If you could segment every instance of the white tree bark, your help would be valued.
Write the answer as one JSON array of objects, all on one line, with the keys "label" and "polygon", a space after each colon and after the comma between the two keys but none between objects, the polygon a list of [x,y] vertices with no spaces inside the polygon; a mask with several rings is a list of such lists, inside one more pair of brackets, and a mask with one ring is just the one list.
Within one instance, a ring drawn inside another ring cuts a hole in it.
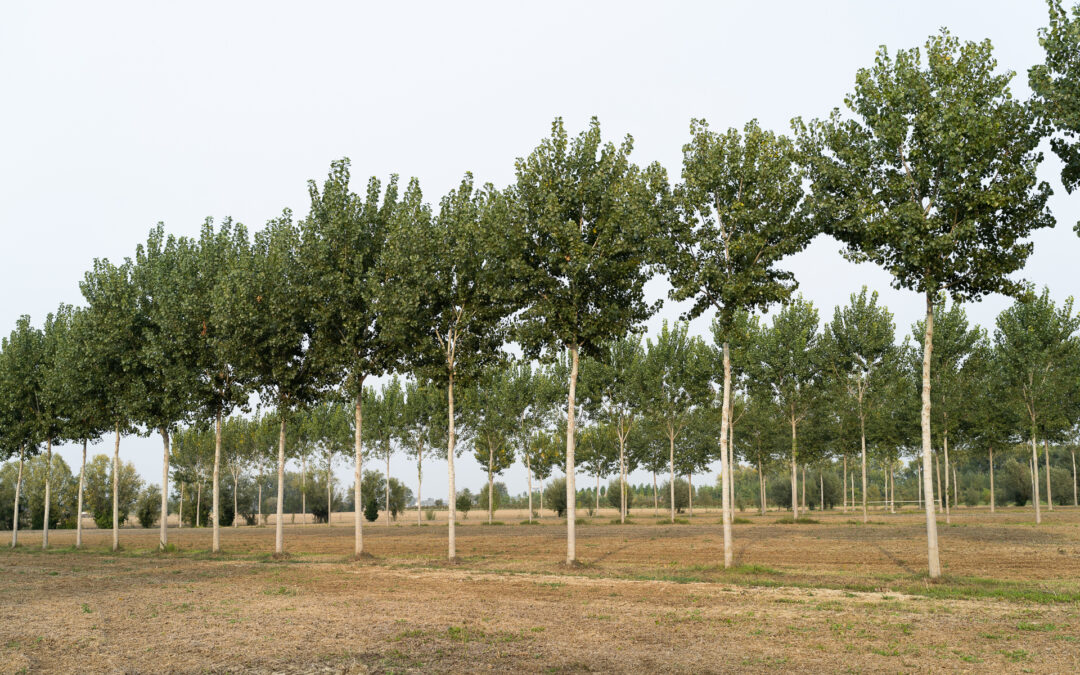
[{"label": "white tree bark", "polygon": [[48,546],[49,523],[51,494],[51,480],[50,482],[51,470],[52,446],[51,439],[46,439],[47,450],[45,472],[45,490],[44,513],[43,527],[42,548],[47,550]]},{"label": "white tree bark", "polygon": [[448,451],[447,455],[448,467],[448,559],[451,563],[456,561],[456,493],[454,459],[455,455],[455,436],[454,385],[454,380],[451,355],[451,368],[448,381]]},{"label": "white tree bark", "polygon": [[215,449],[213,469],[212,504],[212,553],[220,553],[220,533],[219,529],[220,513],[220,479],[219,475],[222,443],[222,414],[218,411],[215,418]]},{"label": "white tree bark", "polygon": [[796,456],[797,440],[797,423],[793,416],[790,421],[791,425],[792,435],[791,464],[791,500],[793,516],[793,520],[797,520],[799,507],[798,500],[797,460]]},{"label": "white tree bark", "polygon": [[931,578],[938,578],[941,574],[941,569],[939,556],[936,518],[933,508],[933,487],[930,480],[931,474],[931,387],[930,376],[931,366],[933,326],[933,293],[926,292],[926,313],[924,339],[924,349],[922,369],[922,400],[921,421],[923,464],[923,484],[926,501],[925,513],[926,517],[928,557],[928,573]]},{"label": "white tree bark", "polygon": [[79,479],[76,522],[76,548],[81,548],[82,544],[82,521],[85,467],[88,441],[84,438],[82,450],[82,458]]},{"label": "white tree bark", "polygon": [[1037,447],[1034,425],[1033,426],[1031,439],[1032,457],[1031,464],[1033,492],[1033,500],[1035,508],[1036,524],[1041,524],[1041,513],[1039,485]]},{"label": "white tree bark", "polygon": [[113,473],[112,480],[113,486],[112,503],[113,509],[112,513],[113,527],[112,548],[113,552],[119,549],[119,540],[118,536],[119,526],[118,508],[119,504],[118,498],[119,480],[119,457],[120,435],[120,427],[117,423],[115,430],[115,440],[113,464]]},{"label": "white tree bark", "polygon": [[576,562],[576,507],[575,438],[575,407],[576,385],[579,361],[577,344],[570,346],[571,366],[568,391],[568,407],[566,453],[567,534],[567,550],[566,561],[569,566]]},{"label": "white tree bark", "polygon": [[992,445],[989,449],[989,459],[990,481],[990,512],[995,514],[996,497],[994,483],[994,470],[993,449]]},{"label": "white tree bark", "polygon": [[[730,568],[733,564],[733,540],[731,502],[732,502],[731,483],[728,479],[728,475],[731,470],[729,462],[730,437],[729,432],[731,409],[731,368],[729,343],[725,341],[722,345],[723,373],[723,380],[721,426],[720,432],[721,438],[721,478],[723,483],[721,492],[722,510],[722,522],[724,549],[724,568]],[[761,473],[759,461],[759,479]],[[762,501],[763,513],[764,515],[764,502]]]},{"label": "white tree bark", "polygon": [[283,554],[284,494],[286,434],[286,423],[284,411],[279,411],[282,416],[279,432],[279,445],[277,469],[278,476],[276,514],[275,543],[275,554],[279,555]]},{"label": "white tree bark", "polygon": [[422,509],[421,505],[422,497],[422,451],[423,447],[422,444],[417,446],[417,468],[418,474],[417,505],[418,526],[422,524]]},{"label": "white tree bark", "polygon": [[[361,492],[362,468],[362,395],[358,393],[354,409],[354,555],[360,557],[363,553],[362,514],[362,496]],[[361,379],[359,390],[362,391],[362,381]]]},{"label": "white tree bark", "polygon": [[675,518],[675,493],[674,486],[675,478],[673,457],[674,451],[674,435],[669,425],[669,488],[670,521],[674,524]]},{"label": "white tree bark", "polygon": [[[947,524],[951,524],[950,497],[950,464],[948,450],[948,429],[947,426],[943,431],[943,442],[944,460],[945,466],[944,470],[945,478],[944,490],[942,496]],[[955,491],[955,485],[953,487]]]},{"label": "white tree bark", "polygon": [[15,488],[12,537],[11,548],[17,547],[18,524],[19,516],[19,504],[24,462],[25,446],[20,446],[19,462],[18,467],[18,473]]},{"label": "white tree bark", "polygon": [[1049,454],[1048,449],[1048,440],[1044,437],[1043,441],[1044,451],[1044,459],[1047,499],[1049,511],[1053,511],[1052,493],[1051,486],[1051,471]]},{"label": "white tree bark", "polygon": [[[169,468],[170,456],[170,441],[168,429],[164,428],[159,429],[163,444],[163,459],[161,501],[161,509],[159,531],[159,550],[164,551],[167,546],[168,489]],[[81,501],[82,477],[80,473],[80,513],[81,511]],[[86,447],[84,441],[83,460],[85,464]]]}]

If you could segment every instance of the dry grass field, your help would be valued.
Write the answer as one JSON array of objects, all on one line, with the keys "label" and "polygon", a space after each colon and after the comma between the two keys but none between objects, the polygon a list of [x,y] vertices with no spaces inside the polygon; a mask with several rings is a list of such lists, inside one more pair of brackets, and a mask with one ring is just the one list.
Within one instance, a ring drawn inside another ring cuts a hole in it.
[{"label": "dry grass field", "polygon": [[477,671],[581,672],[586,671],[689,672],[772,671],[889,672],[934,671],[1080,672],[1080,510],[1058,508],[1036,528],[1030,510],[959,510],[940,531],[945,580],[927,581],[922,515],[874,513],[866,526],[852,513],[809,514],[819,523],[777,524],[787,514],[743,515],[735,527],[737,568],[721,569],[719,513],[699,513],[674,525],[661,523],[651,510],[636,510],[629,525],[612,525],[613,511],[586,518],[578,529],[579,567],[564,566],[565,526],[551,516],[534,526],[520,525],[523,513],[499,511],[501,525],[487,526],[475,510],[458,528],[459,563],[445,563],[445,522],[417,526],[414,514],[393,525],[365,523],[365,559],[352,560],[351,513],[332,525],[287,525],[285,559],[273,558],[273,526],[223,530],[224,555],[209,555],[210,530],[169,530],[176,552],[155,553],[157,530],[124,529],[121,553],[109,553],[110,532],[88,530],[83,551],[73,551],[74,532],[52,532],[53,551],[41,553],[39,533],[22,532],[19,549],[0,551],[0,672],[366,672]]}]

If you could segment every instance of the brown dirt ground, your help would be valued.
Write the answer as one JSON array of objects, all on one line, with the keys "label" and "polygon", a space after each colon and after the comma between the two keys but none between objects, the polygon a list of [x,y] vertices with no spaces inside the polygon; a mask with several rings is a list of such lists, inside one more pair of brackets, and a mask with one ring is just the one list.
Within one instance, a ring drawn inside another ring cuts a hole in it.
[{"label": "brown dirt ground", "polygon": [[722,672],[739,670],[1080,672],[1080,510],[1058,508],[1035,527],[1029,510],[1007,509],[995,514],[961,508],[940,531],[946,582],[930,583],[922,576],[926,546],[920,513],[874,514],[868,526],[851,514],[812,515],[820,524],[774,524],[784,514],[738,515],[752,522],[735,526],[737,570],[723,571],[718,514],[699,512],[686,524],[660,525],[651,510],[637,511],[630,526],[610,525],[614,513],[601,513],[578,528],[580,568],[564,566],[565,527],[549,517],[542,526],[517,526],[519,513],[498,512],[506,526],[484,527],[475,511],[458,529],[459,564],[445,564],[445,525],[364,524],[365,548],[374,557],[351,561],[353,533],[346,525],[286,527],[286,560],[272,560],[273,526],[222,530],[224,555],[209,555],[210,530],[169,530],[178,553],[154,554],[157,530],[124,529],[120,554],[108,553],[109,531],[85,531],[86,551],[72,551],[73,532],[51,532],[52,552],[40,553],[40,533],[20,533],[20,549],[0,551],[0,672],[216,672],[617,671]]}]

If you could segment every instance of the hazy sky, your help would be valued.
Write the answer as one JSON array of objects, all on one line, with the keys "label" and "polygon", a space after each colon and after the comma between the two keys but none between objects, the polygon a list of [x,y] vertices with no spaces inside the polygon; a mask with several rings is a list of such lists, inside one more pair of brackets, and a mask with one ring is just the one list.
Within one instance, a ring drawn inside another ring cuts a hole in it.
[{"label": "hazy sky", "polygon": [[[231,216],[255,229],[288,206],[301,216],[307,209],[306,180],[323,178],[332,159],[350,156],[358,189],[369,175],[418,176],[431,202],[456,185],[465,170],[502,187],[513,179],[513,158],[526,154],[548,133],[553,116],[563,116],[574,134],[595,114],[609,140],[633,133],[637,162],[661,161],[676,181],[691,117],[705,117],[717,131],[758,118],[763,126],[786,132],[791,118],[826,115],[851,90],[856,69],[871,64],[879,44],[894,50],[919,45],[944,25],[963,40],[992,39],[1001,68],[1015,70],[1014,92],[1027,96],[1026,70],[1042,56],[1035,32],[1047,19],[1042,1],[768,2],[708,2],[378,3],[66,3],[6,1],[0,8],[0,328],[5,334],[22,313],[38,322],[60,302],[81,303],[78,282],[95,257],[124,258],[159,220],[176,234],[195,235],[205,216]],[[843,262],[836,242],[822,237],[788,264],[824,318],[864,283],[881,292],[903,334],[921,314],[923,301],[912,292],[891,290],[888,275],[873,266]],[[1049,153],[1042,172],[1056,192],[1050,204],[1060,224],[1038,234],[1024,278],[1049,287],[1056,301],[1078,292],[1075,265],[1080,243],[1071,228],[1080,217],[1080,196],[1067,196],[1059,184],[1057,160]],[[160,480],[161,443],[154,437],[124,439],[120,452],[149,480]],[[997,296],[967,308],[973,319],[987,327],[1008,301]],[[425,495],[445,495],[445,464],[425,463]],[[479,489],[485,474],[468,456],[459,463],[458,486]],[[525,490],[524,468],[515,465],[504,477],[512,492]],[[415,469],[402,457],[391,470],[415,489]],[[668,303],[649,327],[678,316],[679,308]],[[77,472],[76,449],[60,451]],[[650,286],[656,298],[667,292],[659,280]],[[345,465],[338,472],[348,486],[352,473]],[[704,334],[708,317],[692,324]]]}]

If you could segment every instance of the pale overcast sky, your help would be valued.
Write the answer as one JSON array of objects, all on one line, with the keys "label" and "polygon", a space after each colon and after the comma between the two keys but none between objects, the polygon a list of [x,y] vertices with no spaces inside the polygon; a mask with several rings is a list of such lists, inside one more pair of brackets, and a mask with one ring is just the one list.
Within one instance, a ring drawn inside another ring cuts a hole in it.
[{"label": "pale overcast sky", "polygon": [[[1027,96],[1026,70],[1043,57],[1035,33],[1047,20],[1042,1],[729,2],[357,3],[310,2],[64,3],[6,1],[0,9],[0,331],[6,333],[22,313],[38,322],[60,302],[81,303],[78,282],[95,257],[127,257],[157,221],[176,234],[194,235],[205,216],[231,216],[256,229],[287,206],[302,216],[307,207],[306,180],[323,178],[332,159],[349,156],[358,189],[369,175],[418,176],[431,202],[454,186],[466,170],[501,187],[513,179],[513,158],[526,154],[548,133],[553,116],[563,116],[574,134],[595,114],[609,140],[633,133],[637,162],[660,161],[677,181],[690,118],[705,117],[718,131],[757,118],[763,126],[787,133],[791,117],[825,116],[851,90],[856,69],[871,64],[879,44],[895,50],[919,45],[944,25],[963,40],[992,39],[1000,66],[1017,72],[1013,91]],[[921,312],[921,299],[911,292],[893,290],[881,269],[842,261],[837,242],[823,238],[789,262],[807,296],[825,317],[864,283],[880,292],[904,334]],[[1039,234],[1024,278],[1048,287],[1058,302],[1079,290],[1074,269],[1080,243],[1071,228],[1080,217],[1080,196],[1067,196],[1059,184],[1057,159],[1048,154],[1042,173],[1056,193],[1050,204],[1060,224]],[[150,481],[160,481],[161,443],[155,438],[125,438],[120,451]],[[1008,301],[996,296],[967,309],[974,320],[988,327]],[[445,496],[445,464],[426,463],[424,495]],[[467,455],[459,465],[458,486],[479,489],[483,470]],[[513,493],[525,490],[524,468],[516,465],[503,476]],[[415,489],[415,468],[400,457],[391,470]],[[649,327],[680,311],[669,303]],[[77,450],[67,447],[61,452],[77,472]],[[338,474],[348,487],[352,473],[344,463]],[[650,286],[657,298],[667,292],[659,280]],[[692,327],[706,333],[707,317]]]}]

